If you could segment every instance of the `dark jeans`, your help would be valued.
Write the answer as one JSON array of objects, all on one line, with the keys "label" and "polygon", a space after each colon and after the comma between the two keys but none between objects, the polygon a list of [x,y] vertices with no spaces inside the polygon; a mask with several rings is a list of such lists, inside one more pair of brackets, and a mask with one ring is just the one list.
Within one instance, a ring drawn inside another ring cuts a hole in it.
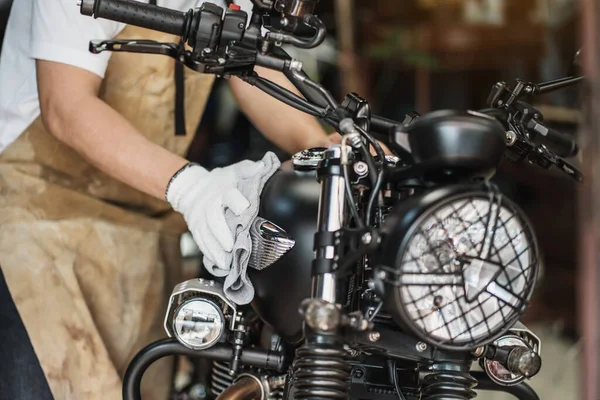
[{"label": "dark jeans", "polygon": [[10,294],[1,269],[0,270],[0,400],[52,400],[53,398],[46,380],[25,328]]}]

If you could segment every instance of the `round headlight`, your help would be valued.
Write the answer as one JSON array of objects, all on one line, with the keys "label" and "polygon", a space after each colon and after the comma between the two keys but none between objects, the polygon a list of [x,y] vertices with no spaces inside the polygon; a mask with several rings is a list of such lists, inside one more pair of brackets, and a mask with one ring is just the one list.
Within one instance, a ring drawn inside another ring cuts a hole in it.
[{"label": "round headlight", "polygon": [[514,324],[527,306],[533,291],[538,269],[538,251],[536,241],[530,225],[522,212],[510,201],[497,192],[466,187],[454,187],[436,190],[393,211],[393,217],[386,222],[382,269],[386,285],[387,306],[399,324],[407,327],[425,341],[437,347],[459,350],[474,348],[492,341]]},{"label": "round headlight", "polygon": [[210,347],[219,340],[224,330],[224,317],[219,307],[208,299],[194,298],[183,303],[176,309],[173,321],[173,332],[177,340],[185,346],[194,350],[201,350]]}]

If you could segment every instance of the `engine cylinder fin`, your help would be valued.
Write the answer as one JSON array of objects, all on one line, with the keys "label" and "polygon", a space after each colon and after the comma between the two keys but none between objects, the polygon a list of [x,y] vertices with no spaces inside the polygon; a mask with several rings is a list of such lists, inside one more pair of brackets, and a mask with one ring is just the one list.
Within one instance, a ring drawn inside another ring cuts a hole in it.
[{"label": "engine cylinder fin", "polygon": [[233,384],[235,376],[229,375],[229,367],[227,363],[215,361],[213,365],[211,377],[211,391],[214,396],[218,396],[226,389]]}]

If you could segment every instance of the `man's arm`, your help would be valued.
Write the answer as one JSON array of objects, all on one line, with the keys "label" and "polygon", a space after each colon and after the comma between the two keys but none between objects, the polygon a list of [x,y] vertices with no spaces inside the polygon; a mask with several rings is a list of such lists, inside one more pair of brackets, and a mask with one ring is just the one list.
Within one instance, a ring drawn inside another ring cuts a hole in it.
[{"label": "man's arm", "polygon": [[166,188],[170,179],[187,161],[148,140],[131,125],[127,120],[97,97],[101,82],[101,77],[82,69],[64,64],[47,61],[37,61],[37,79],[42,118],[46,127],[50,133],[88,159],[90,163],[109,175],[141,191],[160,199],[164,199]]},{"label": "man's arm", "polygon": [[[230,79],[230,85],[240,107],[256,127],[271,141],[289,154],[293,154],[299,151],[314,147],[328,147],[331,143],[326,133],[316,119],[285,104],[237,78]],[[282,73],[256,66],[256,71],[259,75],[280,85],[297,94],[299,93]]]}]

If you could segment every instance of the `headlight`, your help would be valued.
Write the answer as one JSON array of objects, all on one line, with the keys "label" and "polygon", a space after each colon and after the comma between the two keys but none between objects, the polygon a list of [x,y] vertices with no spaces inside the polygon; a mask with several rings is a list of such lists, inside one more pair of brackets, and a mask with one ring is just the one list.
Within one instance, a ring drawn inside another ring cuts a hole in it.
[{"label": "headlight", "polygon": [[532,294],[538,271],[538,250],[532,229],[521,211],[509,200],[496,191],[484,187],[458,186],[439,189],[419,198],[413,199],[393,211],[384,228],[383,257],[377,274],[386,284],[386,304],[399,324],[410,329],[426,342],[438,347],[460,350],[474,348],[492,341],[515,323],[526,307]]},{"label": "headlight", "polygon": [[164,327],[169,337],[174,337],[183,345],[194,350],[202,350],[212,346],[219,341],[227,327],[232,330],[235,323],[236,306],[226,298],[221,284],[213,281],[201,279],[192,279],[176,285],[171,295],[164,323]]},{"label": "headlight", "polygon": [[178,341],[190,348],[195,349],[204,349],[210,347],[219,340],[224,330],[224,318],[220,309],[212,302],[208,300],[200,298],[196,298],[187,301],[180,305],[175,312],[173,324],[173,332]]}]

